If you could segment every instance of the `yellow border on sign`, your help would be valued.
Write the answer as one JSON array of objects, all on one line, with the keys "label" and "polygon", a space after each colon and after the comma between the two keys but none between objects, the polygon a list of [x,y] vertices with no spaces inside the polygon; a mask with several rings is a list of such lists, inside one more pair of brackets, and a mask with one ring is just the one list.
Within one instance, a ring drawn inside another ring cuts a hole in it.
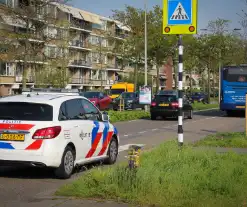
[{"label": "yellow border on sign", "polygon": [[[168,0],[163,0],[163,34],[177,34],[175,35],[182,34],[197,34],[197,22],[198,0],[192,0],[192,24],[186,25],[168,25],[168,14],[167,16],[168,10]],[[194,27],[194,31],[192,32],[188,29],[192,26]],[[169,29],[166,27],[169,27],[170,32],[165,32],[165,28]]]}]

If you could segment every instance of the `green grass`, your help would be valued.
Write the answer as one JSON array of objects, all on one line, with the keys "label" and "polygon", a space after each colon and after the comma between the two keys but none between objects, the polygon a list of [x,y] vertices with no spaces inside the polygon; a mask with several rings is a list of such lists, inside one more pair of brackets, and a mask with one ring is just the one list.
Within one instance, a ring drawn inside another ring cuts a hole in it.
[{"label": "green grass", "polygon": [[204,104],[199,102],[195,102],[192,106],[194,107],[192,108],[196,111],[201,110],[211,109],[214,108],[218,108],[219,106],[219,104]]},{"label": "green grass", "polygon": [[124,163],[107,168],[97,168],[86,173],[82,177],[70,184],[61,187],[56,193],[56,195],[63,196],[68,196],[80,198],[86,198],[111,199],[135,204],[148,205],[164,207],[170,206],[171,207],[190,206],[201,207],[231,207],[242,206],[246,200],[247,190],[247,155],[239,155],[232,152],[222,154],[218,154],[214,151],[202,151],[194,150],[190,147],[186,147],[181,151],[178,150],[176,141],[171,141],[161,145],[152,151],[143,153],[140,162],[141,166],[135,171],[131,171],[126,168],[127,164]]},{"label": "green grass", "polygon": [[[141,110],[127,111],[117,111],[109,110],[108,113],[110,117],[110,121],[113,123],[123,121],[127,121],[141,119],[150,118],[150,112],[146,112]],[[207,109],[216,108],[218,107],[218,104],[207,104],[199,103],[195,103],[194,102],[193,107],[195,111]]]},{"label": "green grass", "polygon": [[108,114],[110,118],[110,120],[113,124],[115,122],[126,121],[140,119],[148,118],[150,117],[150,113],[148,112],[137,110],[135,111],[109,111]]},{"label": "green grass", "polygon": [[218,133],[214,135],[210,135],[203,139],[195,143],[194,146],[203,146],[218,147],[222,147],[241,148],[247,148],[247,138],[245,134],[246,133],[236,132],[234,133]]}]

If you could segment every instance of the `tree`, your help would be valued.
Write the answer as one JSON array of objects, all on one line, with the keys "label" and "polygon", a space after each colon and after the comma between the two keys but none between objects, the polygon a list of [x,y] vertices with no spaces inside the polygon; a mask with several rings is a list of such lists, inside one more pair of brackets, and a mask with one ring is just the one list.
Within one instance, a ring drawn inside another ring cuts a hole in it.
[{"label": "tree", "polygon": [[128,53],[129,58],[135,65],[134,79],[135,87],[137,87],[138,75],[139,68],[143,65],[144,47],[144,26],[145,12],[141,9],[137,9],[133,7],[129,6],[126,6],[124,11],[116,10],[113,11],[113,19],[114,19],[120,22],[125,26],[129,27],[131,31],[126,39],[126,45],[128,45],[125,49],[125,53]]},{"label": "tree", "polygon": [[156,91],[157,93],[159,89],[160,79],[160,73],[159,69],[164,63],[164,62],[168,56],[169,55],[173,55],[175,51],[175,49],[177,45],[177,40],[175,36],[169,35],[163,35],[163,24],[162,20],[163,12],[160,6],[155,6],[151,12],[150,10],[148,25],[148,49],[149,59],[150,63],[156,66]]},{"label": "tree", "polygon": [[[1,9],[5,16],[12,21],[16,22],[18,26],[15,30],[10,30],[9,27],[5,28],[0,31],[0,36],[4,37],[4,45],[8,46],[4,57],[6,58],[1,61],[9,61],[18,60],[23,67],[22,74],[22,87],[25,89],[28,78],[28,65],[35,65],[35,69],[37,66],[37,62],[45,63],[46,58],[45,53],[45,46],[51,43],[58,42],[58,38],[50,35],[45,32],[48,25],[54,29],[58,31],[63,26],[60,19],[56,18],[54,10],[57,0],[45,0],[47,1],[39,0],[26,0],[24,1],[19,1],[19,4],[16,8],[11,5],[5,6]],[[64,3],[67,1],[59,1],[59,3]],[[54,62],[50,65],[54,66]],[[42,66],[38,68],[41,70]]]}]

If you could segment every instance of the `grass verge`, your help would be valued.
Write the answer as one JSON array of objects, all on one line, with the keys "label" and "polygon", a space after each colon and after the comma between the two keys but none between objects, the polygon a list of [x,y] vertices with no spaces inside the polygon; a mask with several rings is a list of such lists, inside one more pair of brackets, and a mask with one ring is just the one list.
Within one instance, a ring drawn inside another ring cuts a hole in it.
[{"label": "grass verge", "polygon": [[[146,119],[150,118],[150,114],[151,113],[140,110],[122,111],[117,111],[109,110],[108,113],[110,117],[110,121],[113,123],[123,121],[127,121],[141,119]],[[217,108],[218,106],[218,104],[207,104],[199,103],[195,103],[194,102],[193,107],[195,111],[208,109]]]},{"label": "grass verge", "polygon": [[64,186],[57,191],[55,195],[64,196],[68,196],[80,198],[114,199],[114,200],[127,202],[135,204],[159,206],[201,206],[205,207],[234,206],[242,206],[246,199],[247,187],[247,155],[238,155],[232,152],[223,154],[218,154],[214,151],[202,151],[194,150],[189,147],[184,147],[183,151],[178,151],[176,141],[171,141],[163,144],[152,151],[143,153],[140,162],[141,166],[135,171],[131,171],[127,169],[125,164],[117,165],[107,168],[98,168],[87,172],[82,177],[70,184]]},{"label": "grass verge", "polygon": [[132,120],[148,118],[150,117],[150,113],[148,112],[143,111],[139,110],[133,111],[109,111],[108,113],[110,117],[110,120],[112,123],[122,121],[128,121]]},{"label": "grass verge", "polygon": [[204,104],[200,102],[196,102],[192,105],[194,107],[192,108],[196,111],[201,110],[211,109],[220,107],[219,106],[219,104]]},{"label": "grass verge", "polygon": [[202,146],[219,147],[223,147],[242,148],[247,148],[247,138],[245,135],[245,133],[239,132],[236,132],[232,133],[219,133],[212,135],[210,135],[203,139],[195,143],[194,146]]}]

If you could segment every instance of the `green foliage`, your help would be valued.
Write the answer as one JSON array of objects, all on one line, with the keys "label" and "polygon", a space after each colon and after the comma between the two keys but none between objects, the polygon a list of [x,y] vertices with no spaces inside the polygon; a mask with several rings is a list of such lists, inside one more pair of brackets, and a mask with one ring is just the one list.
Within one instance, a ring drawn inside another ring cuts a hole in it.
[{"label": "green foliage", "polygon": [[145,152],[141,155],[140,162],[140,167],[133,171],[126,168],[127,163],[123,163],[113,167],[107,168],[97,168],[88,172],[77,180],[60,188],[55,195],[64,196],[69,196],[81,198],[90,198],[111,199],[131,203],[135,206],[141,205],[148,206],[159,206],[163,207],[170,206],[174,207],[181,206],[215,207],[222,206],[242,206],[246,200],[247,187],[247,170],[246,166],[247,162],[247,156],[233,153],[218,154],[214,151],[204,150],[198,150],[185,146],[182,150],[178,150],[177,141],[169,141],[159,146],[155,149],[149,152]]},{"label": "green foliage", "polygon": [[233,133],[218,133],[214,135],[210,135],[203,139],[195,143],[194,146],[204,146],[217,147],[221,147],[240,148],[247,148],[247,138],[245,134],[245,133],[240,132],[237,132]]},{"label": "green foliage", "polygon": [[[145,81],[145,76],[143,72],[138,72],[137,88],[138,91],[139,89],[139,87],[144,85]],[[125,82],[134,83],[135,81],[135,77],[133,72],[131,72],[128,74],[129,75],[124,77],[121,79]],[[152,85],[152,78],[149,74],[148,77],[148,85]]]},{"label": "green foliage", "polygon": [[139,119],[149,118],[150,115],[149,112],[141,111],[137,110],[139,111],[109,111],[109,114],[108,112],[110,119],[110,120],[112,123],[117,122],[123,121],[127,121]]}]

